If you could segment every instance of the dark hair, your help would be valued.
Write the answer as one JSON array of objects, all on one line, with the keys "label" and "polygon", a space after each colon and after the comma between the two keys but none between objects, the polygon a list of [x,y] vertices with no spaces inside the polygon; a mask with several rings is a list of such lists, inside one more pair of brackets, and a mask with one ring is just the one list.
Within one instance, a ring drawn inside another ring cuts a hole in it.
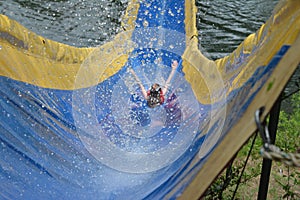
[{"label": "dark hair", "polygon": [[[151,86],[150,93],[147,100],[147,105],[152,108],[153,108],[161,104],[160,96],[161,90],[161,88],[160,88],[157,90],[156,90],[152,87]],[[159,86],[158,83],[157,85]]]}]

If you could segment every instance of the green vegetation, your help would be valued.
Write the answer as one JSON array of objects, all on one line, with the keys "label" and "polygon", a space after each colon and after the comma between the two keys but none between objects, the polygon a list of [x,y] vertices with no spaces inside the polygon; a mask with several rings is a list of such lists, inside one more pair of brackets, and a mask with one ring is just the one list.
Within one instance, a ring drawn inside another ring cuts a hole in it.
[{"label": "green vegetation", "polygon": [[[255,135],[249,139],[249,140],[238,153],[232,162],[216,180],[210,187],[203,198],[208,200],[215,199],[235,199],[248,200],[257,199],[261,170],[262,160],[263,160],[260,154],[260,149],[262,146],[262,141],[259,135]],[[277,132],[275,145],[281,148],[284,152],[299,153],[300,141],[300,92],[298,92],[289,99],[290,111],[288,112],[281,109]],[[287,199],[289,200],[300,199],[300,168],[287,166],[280,162],[273,161],[269,184],[268,199]],[[246,166],[245,163],[249,152],[251,153]]]}]

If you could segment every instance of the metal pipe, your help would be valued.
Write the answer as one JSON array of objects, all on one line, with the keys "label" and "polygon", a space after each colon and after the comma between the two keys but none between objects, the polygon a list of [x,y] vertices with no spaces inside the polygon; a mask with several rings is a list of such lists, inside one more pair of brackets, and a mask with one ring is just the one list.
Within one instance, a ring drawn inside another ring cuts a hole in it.
[{"label": "metal pipe", "polygon": [[[261,174],[260,181],[258,196],[257,200],[266,200],[267,198],[269,183],[271,168],[272,164],[272,160],[266,159],[264,157],[263,161]],[[281,101],[281,95],[276,101],[272,108],[270,112],[270,117],[268,127],[269,132],[270,136],[270,144],[275,144],[276,134],[277,129],[278,125],[280,111]]]}]

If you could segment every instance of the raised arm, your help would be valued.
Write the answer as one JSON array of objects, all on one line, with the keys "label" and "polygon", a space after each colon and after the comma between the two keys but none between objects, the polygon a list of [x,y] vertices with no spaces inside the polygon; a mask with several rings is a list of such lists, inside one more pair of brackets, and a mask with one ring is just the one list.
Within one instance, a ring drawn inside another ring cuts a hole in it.
[{"label": "raised arm", "polygon": [[140,80],[136,74],[133,69],[130,68],[129,70],[133,75],[137,82],[140,87],[140,88],[145,99],[147,99],[147,92],[143,85],[142,84]]},{"label": "raised arm", "polygon": [[175,59],[172,63],[171,67],[172,67],[171,73],[170,73],[168,78],[163,88],[162,89],[163,95],[165,95],[167,91],[169,86],[170,86],[170,83],[173,77],[178,66],[178,63]]}]

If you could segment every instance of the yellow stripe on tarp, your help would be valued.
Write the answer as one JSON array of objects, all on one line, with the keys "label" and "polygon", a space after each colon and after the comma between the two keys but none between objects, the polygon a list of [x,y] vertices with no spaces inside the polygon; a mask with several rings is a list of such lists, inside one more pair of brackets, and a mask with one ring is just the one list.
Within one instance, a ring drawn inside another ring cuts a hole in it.
[{"label": "yellow stripe on tarp", "polygon": [[[42,37],[32,32],[15,21],[10,19],[4,15],[0,15],[0,30],[1,36],[0,40],[1,44],[0,63],[1,64],[0,75],[5,76],[20,81],[46,88],[69,90],[88,87],[100,82],[113,75],[124,66],[128,59],[128,55],[124,54],[124,50],[117,50],[114,46],[114,41],[121,42],[126,40],[120,40],[117,35],[115,39],[97,48],[78,48],[53,41]],[[186,51],[183,56],[183,69],[186,79],[191,85],[198,100],[204,103],[210,103],[210,88],[207,87],[207,80],[214,81],[202,76],[214,74],[211,69],[211,65],[216,66],[214,62],[204,57],[198,49],[197,30],[195,25],[197,8],[194,1],[187,1],[185,3],[185,29],[187,38],[192,38],[187,43]],[[131,34],[135,27],[135,22],[139,8],[139,2],[136,0],[132,0],[128,5],[127,9],[122,21],[122,26],[127,32],[125,35],[129,41]],[[101,50],[105,60],[98,59],[94,60],[95,69],[89,64],[88,70],[94,70],[90,74],[103,74],[96,81],[94,77],[90,79],[88,74],[80,76],[80,80],[77,80],[80,69],[87,59],[90,63],[89,55],[96,51],[99,56]]]},{"label": "yellow stripe on tarp", "polygon": [[[284,45],[290,45],[294,43],[299,34],[300,30],[300,1],[291,0],[287,1],[281,1],[276,7],[273,15],[256,33],[249,36],[239,45],[237,49],[228,56],[215,61],[224,80],[227,81],[233,76],[231,75],[238,73],[238,74],[233,81],[228,91],[229,94],[231,91],[240,87],[249,79],[257,68],[261,66],[265,66],[269,64],[272,59]],[[234,61],[241,53],[248,54],[250,53],[250,55],[244,63],[238,68],[230,73],[225,72],[225,65],[235,65]]]},{"label": "yellow stripe on tarp", "polygon": [[33,84],[43,87],[52,88],[67,89],[72,88],[74,78],[78,69],[85,58],[94,49],[90,48],[77,48],[70,46],[46,39],[32,32],[15,21],[10,19],[4,15],[0,15],[0,33],[1,35],[0,40],[1,44],[0,59],[0,75],[8,77],[16,80]]},{"label": "yellow stripe on tarp", "polygon": [[[0,15],[0,43],[1,47],[0,54],[0,75],[16,80],[36,85],[41,87],[65,90],[73,90],[73,89],[89,87],[97,83],[89,79],[80,84],[75,83],[80,68],[83,62],[88,58],[91,53],[100,49],[108,56],[105,59],[112,61],[108,66],[101,66],[104,71],[105,76],[99,77],[98,83],[115,74],[126,62],[128,58],[128,55],[119,55],[119,51],[114,51],[114,42],[109,42],[97,48],[79,48],[60,43],[41,37],[18,23],[4,15]],[[138,2],[134,0],[128,6],[126,13],[123,18],[122,26],[128,30],[133,29],[139,6]],[[130,38],[132,32],[128,32],[126,37]],[[95,73],[99,72],[99,67],[95,67]],[[120,40],[117,35],[116,38],[120,43]]]},{"label": "yellow stripe on tarp", "polygon": [[[186,31],[187,35],[190,40],[186,50],[183,56],[184,62],[183,62],[185,77],[192,87],[195,95],[197,97],[198,101],[204,104],[209,104],[219,100],[220,96],[214,96],[213,93],[216,92],[226,85],[227,94],[240,87],[250,78],[258,67],[267,65],[278,51],[283,45],[289,45],[293,43],[298,35],[300,27],[300,1],[290,0],[280,2],[275,11],[273,17],[268,20],[256,33],[251,34],[239,45],[237,49],[227,56],[223,58],[213,61],[207,58],[199,51],[198,44],[195,14],[197,9],[195,5],[194,1],[186,1],[186,17],[185,21],[186,25]],[[235,60],[242,54],[250,54],[245,63],[236,69],[229,72],[226,70],[226,66],[232,67],[236,65]],[[231,78],[237,74],[238,74],[230,85],[228,85]]]},{"label": "yellow stripe on tarp", "polygon": [[[88,87],[100,82],[113,75],[122,68],[127,61],[129,55],[123,54],[120,57],[120,53],[125,51],[114,49],[114,41],[121,42],[117,35],[114,40],[103,45],[99,48],[106,56],[104,61],[99,60],[95,69],[90,67],[94,74],[104,70],[103,75],[97,80],[92,80],[87,77],[86,81],[82,80],[79,84],[75,83],[80,68],[89,55],[98,48],[78,48],[46,39],[34,33],[12,20],[3,15],[0,15],[0,40],[1,44],[0,57],[0,65],[1,63],[0,75],[42,87],[67,90]],[[196,28],[196,14],[197,10],[194,0],[190,1],[185,1],[185,27],[187,40],[188,38],[186,49],[183,55],[183,71],[185,75],[185,79],[190,83],[195,95],[200,103],[208,104],[217,101],[219,97],[211,95],[225,85],[222,81],[227,82],[237,71],[239,74],[229,87],[228,93],[242,85],[253,73],[257,67],[266,65],[282,45],[292,43],[299,31],[299,18],[291,19],[288,17],[281,18],[286,15],[293,16],[299,8],[299,1],[290,1],[286,4],[286,8],[276,12],[273,18],[260,28],[255,34],[251,34],[234,52],[227,56],[214,62],[205,57],[198,49],[198,31]],[[130,40],[131,32],[135,27],[135,22],[139,8],[139,1],[133,0],[129,4],[122,21],[122,26],[127,32],[128,40]],[[246,64],[228,74],[225,70],[226,65],[234,65],[234,61],[241,53],[251,53]],[[297,22],[287,29],[287,24],[291,24],[289,20],[293,20]],[[252,53],[254,47],[259,47],[259,52]],[[276,47],[273,42],[279,38],[284,38],[276,43]],[[294,6],[289,6],[292,2]],[[117,51],[111,51],[112,48]]]},{"label": "yellow stripe on tarp", "polygon": [[[186,183],[192,180],[180,196],[178,194],[178,199],[199,199],[223,169],[236,153],[257,129],[254,118],[254,114],[260,107],[265,106],[265,111],[261,118],[265,119],[267,115],[270,111],[274,103],[280,95],[289,79],[299,64],[300,60],[299,51],[300,53],[300,17],[300,1],[296,0],[284,0],[279,3],[274,11],[274,14],[256,33],[249,36],[244,41],[236,50],[228,56],[216,61],[218,68],[224,79],[231,77],[225,70],[226,63],[232,64],[234,55],[239,55],[242,50],[244,54],[251,52],[250,58],[251,62],[247,61],[239,70],[241,74],[235,79],[235,85],[230,90],[237,88],[252,76],[257,67],[267,65],[280,48],[284,45],[291,45],[289,49],[279,62],[263,87],[259,90],[254,99],[249,105],[239,120],[233,126],[218,145],[196,175],[191,173],[184,177],[184,179],[172,189],[166,198],[170,197],[179,190],[185,187]],[[195,157],[189,169],[193,169],[200,161],[201,157]],[[272,88],[268,87],[272,82]]]},{"label": "yellow stripe on tarp", "polygon": [[188,40],[186,49],[183,55],[183,71],[185,74],[185,78],[189,83],[193,89],[194,94],[199,102],[205,104],[209,104],[218,100],[223,97],[218,96],[214,96],[213,93],[217,91],[224,86],[215,62],[205,57],[200,51],[198,47],[198,31],[196,27],[196,18],[197,8],[194,0],[185,2],[185,29]]}]

